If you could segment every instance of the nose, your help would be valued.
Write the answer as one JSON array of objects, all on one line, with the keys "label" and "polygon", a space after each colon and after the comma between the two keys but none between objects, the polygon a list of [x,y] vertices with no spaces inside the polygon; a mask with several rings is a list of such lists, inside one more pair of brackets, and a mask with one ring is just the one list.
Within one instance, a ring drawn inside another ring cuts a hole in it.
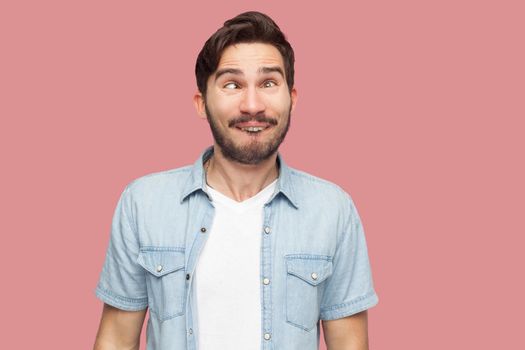
[{"label": "nose", "polygon": [[240,105],[240,112],[244,114],[256,115],[257,114],[265,111],[265,104],[260,94],[260,93],[256,87],[249,87],[244,91]]}]

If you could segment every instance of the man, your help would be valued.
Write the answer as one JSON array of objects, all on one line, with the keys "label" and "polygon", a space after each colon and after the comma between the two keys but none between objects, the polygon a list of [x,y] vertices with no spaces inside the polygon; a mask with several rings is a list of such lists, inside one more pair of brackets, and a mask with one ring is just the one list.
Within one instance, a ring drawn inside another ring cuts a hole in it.
[{"label": "man", "polygon": [[297,92],[294,86],[294,52],[278,26],[265,14],[248,11],[228,21],[205,44],[197,59],[196,74],[198,89],[194,101],[198,114],[209,121],[215,144],[204,151],[194,165],[148,175],[131,182],[122,193],[114,215],[110,242],[96,294],[105,303],[94,349],[137,349],[146,309],[150,311],[147,330],[147,345],[149,350],[188,349],[286,349],[318,349],[321,320],[328,349],[368,349],[367,330],[367,309],[379,302],[373,287],[364,234],[358,214],[349,195],[336,185],[287,166],[278,151],[290,125],[290,116],[296,104]]}]

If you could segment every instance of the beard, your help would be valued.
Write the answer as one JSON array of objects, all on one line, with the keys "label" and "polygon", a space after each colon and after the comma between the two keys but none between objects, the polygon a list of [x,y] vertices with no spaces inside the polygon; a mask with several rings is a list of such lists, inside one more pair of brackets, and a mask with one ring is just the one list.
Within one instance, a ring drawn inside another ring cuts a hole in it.
[{"label": "beard", "polygon": [[[205,101],[205,108],[206,114],[215,142],[220,148],[223,155],[227,158],[242,164],[257,164],[269,158],[276,153],[280,145],[284,140],[290,126],[291,116],[291,104],[286,118],[282,119],[285,124],[281,127],[277,127],[277,133],[266,141],[258,141],[255,137],[247,143],[243,145],[236,145],[231,138],[227,137],[226,133],[222,131],[210,112]],[[273,128],[278,124],[276,119],[267,117],[263,114],[258,114],[253,117],[247,116],[243,116],[231,120],[227,125],[234,128],[236,123],[245,122],[252,120],[269,123]]]}]

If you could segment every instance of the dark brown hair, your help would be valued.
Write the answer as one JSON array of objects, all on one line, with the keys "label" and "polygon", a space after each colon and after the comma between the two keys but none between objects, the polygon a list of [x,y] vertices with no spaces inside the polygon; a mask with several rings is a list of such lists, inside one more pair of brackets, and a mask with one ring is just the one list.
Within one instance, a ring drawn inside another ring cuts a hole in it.
[{"label": "dark brown hair", "polygon": [[208,78],[216,71],[223,51],[229,46],[239,43],[265,43],[270,44],[277,48],[283,57],[286,79],[289,90],[293,89],[294,81],[294,54],[293,49],[276,23],[268,16],[262,13],[254,11],[246,12],[226,21],[223,26],[219,29],[208,39],[198,55],[196,63],[195,71],[198,89],[205,98]]}]

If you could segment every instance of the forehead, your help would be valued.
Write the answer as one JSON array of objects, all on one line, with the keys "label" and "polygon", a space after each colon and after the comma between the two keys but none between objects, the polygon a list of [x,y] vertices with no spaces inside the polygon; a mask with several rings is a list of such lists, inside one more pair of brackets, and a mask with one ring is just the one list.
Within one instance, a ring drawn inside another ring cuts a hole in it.
[{"label": "forehead", "polygon": [[231,45],[226,48],[225,49],[222,54],[217,69],[230,67],[243,68],[248,69],[251,65],[255,68],[265,65],[279,66],[284,69],[284,65],[282,56],[276,47],[272,45],[264,43],[238,43],[240,44]]}]

